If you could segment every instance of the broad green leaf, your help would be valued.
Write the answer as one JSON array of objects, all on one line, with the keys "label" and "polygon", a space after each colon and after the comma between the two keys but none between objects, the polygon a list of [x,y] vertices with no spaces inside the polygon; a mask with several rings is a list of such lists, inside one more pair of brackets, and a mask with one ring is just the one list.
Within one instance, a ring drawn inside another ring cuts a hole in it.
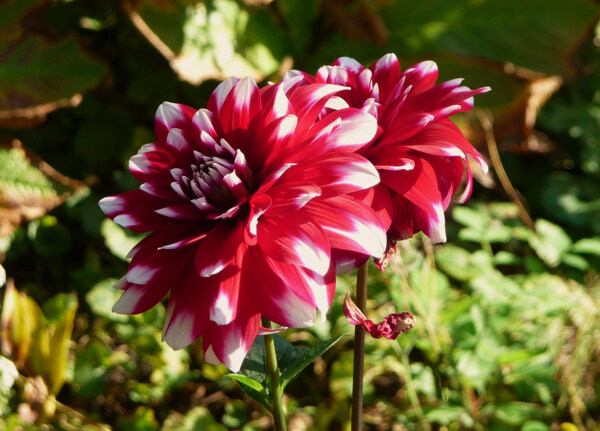
[{"label": "broad green leaf", "polygon": [[496,362],[480,355],[475,352],[467,351],[459,351],[455,353],[456,366],[456,370],[462,382],[467,385],[473,387],[479,391],[484,392],[488,382],[488,380],[496,370],[497,366]]},{"label": "broad green leaf", "polygon": [[456,206],[452,211],[452,218],[459,223],[465,226],[473,228],[479,230],[483,230],[491,223],[491,219],[487,213],[480,209],[477,209],[466,206]]},{"label": "broad green leaf", "polygon": [[102,221],[101,230],[102,236],[104,237],[105,243],[109,250],[116,256],[124,260],[127,260],[126,256],[129,252],[139,241],[146,236],[143,234],[134,234],[118,225],[108,218]]},{"label": "broad green leaf", "polygon": [[[80,190],[84,187],[82,183],[68,179],[52,170],[49,166],[40,161],[33,163],[19,142],[15,140],[10,148],[0,148],[0,236],[10,234],[14,228],[24,220],[31,220],[42,216],[47,212],[63,202],[75,191]],[[58,235],[64,238],[65,233],[62,228],[51,228],[47,233],[49,237]],[[62,244],[54,244],[58,246],[53,250],[59,250]],[[43,251],[49,251],[42,246]],[[43,241],[37,244],[42,245]]]},{"label": "broad green leaf", "polygon": [[11,148],[0,148],[0,204],[5,202],[13,204],[34,205],[53,204],[58,198],[60,194],[68,190],[67,188],[53,181],[30,162],[23,149],[19,146],[15,146]]},{"label": "broad green leaf", "polygon": [[567,253],[562,258],[562,262],[566,265],[584,272],[589,269],[589,264],[587,260],[583,257],[577,254]]},{"label": "broad green leaf", "polygon": [[495,405],[495,416],[504,423],[514,426],[518,426],[524,424],[526,421],[534,419],[541,419],[547,417],[548,410],[539,404],[522,402],[514,401],[516,402],[500,403]]},{"label": "broad green leaf", "polygon": [[74,369],[73,388],[74,392],[79,396],[92,399],[100,395],[105,391],[106,383],[106,376],[108,372],[108,366],[111,349],[108,345],[98,341],[92,341],[86,345],[83,349],[77,352]]},{"label": "broad green leaf", "polygon": [[[282,42],[286,37],[268,12],[263,9],[252,10],[240,3],[233,0],[210,0],[206,2],[177,1],[167,4],[154,0],[145,0],[139,9],[139,16],[158,38],[158,42],[151,41],[168,60],[180,78],[193,84],[198,84],[208,79],[225,79],[231,76],[251,76],[258,81],[278,70],[281,59],[286,50]],[[139,26],[145,36],[149,33]]]},{"label": "broad green leaf", "polygon": [[390,43],[403,54],[425,58],[434,54],[451,53],[464,57],[485,59],[501,63],[510,62],[522,67],[548,74],[565,75],[567,53],[577,44],[586,27],[592,23],[599,9],[587,0],[569,0],[569,7],[565,9],[563,0],[540,0],[466,1],[425,0],[420,2],[402,1],[391,2],[387,7],[382,7],[381,11],[391,33]]},{"label": "broad green leaf", "polygon": [[128,316],[123,315],[112,312],[112,307],[121,295],[121,292],[113,288],[114,284],[118,281],[115,279],[109,278],[93,286],[85,297],[88,304],[95,315],[105,318],[111,321],[125,322],[129,320]]},{"label": "broad green leaf", "polygon": [[[266,384],[268,372],[267,371],[265,345],[263,336],[257,336],[242,365],[240,372],[263,385]],[[279,334],[273,334],[278,366],[282,372],[308,349],[296,347],[291,344]]]},{"label": "broad green leaf", "polygon": [[140,406],[135,410],[134,414],[127,417],[119,417],[117,422],[120,429],[126,429],[132,431],[159,431],[160,426],[157,420],[156,420],[154,411],[152,408],[144,406]]},{"label": "broad green leaf", "polygon": [[84,53],[73,40],[65,40],[55,43],[51,43],[38,36],[29,36],[14,45],[0,39],[0,55],[3,59],[0,69],[0,112],[8,112],[17,109],[25,109],[71,97],[77,93],[81,93],[97,85],[104,72],[104,67]]},{"label": "broad green leaf", "polygon": [[461,406],[438,406],[426,412],[425,418],[429,421],[443,425],[450,425],[451,423],[458,422],[465,426],[470,426],[469,423],[473,423],[473,420],[466,409]]},{"label": "broad green leaf", "polygon": [[257,381],[245,375],[237,374],[228,374],[227,377],[229,377],[236,381],[245,393],[253,399],[264,405],[267,409],[271,409],[271,402],[269,398],[263,385]]},{"label": "broad green leaf", "polygon": [[224,425],[217,423],[207,407],[201,406],[196,406],[191,409],[184,415],[175,412],[170,414],[166,419],[160,431],[227,431],[228,428]]},{"label": "broad green leaf", "polygon": [[289,383],[306,367],[313,362],[316,358],[324,353],[346,335],[341,335],[325,341],[309,349],[305,349],[306,351],[300,356],[296,356],[293,362],[284,368],[282,368],[281,383],[284,388]]},{"label": "broad green leaf", "polygon": [[565,253],[572,246],[572,241],[566,233],[561,227],[546,220],[538,219],[535,223],[536,233],[529,238],[529,243],[536,253],[548,266],[553,267],[557,266],[561,261]]},{"label": "broad green leaf", "polygon": [[543,422],[535,420],[531,420],[533,421],[528,421],[524,423],[521,429],[521,431],[550,431],[551,429],[548,425]]},{"label": "broad green leaf", "polygon": [[584,238],[574,243],[570,250],[570,251],[574,253],[585,254],[591,254],[600,257],[600,237],[593,237],[589,238]]}]

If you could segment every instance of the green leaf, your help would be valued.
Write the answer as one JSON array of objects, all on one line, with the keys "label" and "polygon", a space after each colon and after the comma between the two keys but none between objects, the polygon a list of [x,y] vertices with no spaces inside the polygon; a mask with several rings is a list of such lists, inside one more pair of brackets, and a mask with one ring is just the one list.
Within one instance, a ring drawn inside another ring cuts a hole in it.
[{"label": "green leaf", "polygon": [[126,257],[130,250],[142,239],[147,235],[143,234],[136,234],[121,227],[108,218],[102,221],[101,232],[106,245],[113,255],[127,261]]},{"label": "green leaf", "polygon": [[302,370],[316,359],[316,358],[324,353],[346,335],[341,335],[325,341],[311,348],[306,350],[302,356],[297,356],[291,364],[284,368],[282,368],[281,383],[283,388],[295,378]]},{"label": "green leaf", "polygon": [[570,250],[572,252],[582,254],[591,254],[600,257],[600,237],[592,237],[590,238],[584,238],[574,243]]},{"label": "green leaf", "polygon": [[468,426],[469,423],[473,423],[473,420],[465,408],[461,406],[439,406],[430,410],[425,414],[425,418],[429,421],[443,425],[449,425],[454,422],[460,421],[463,425]]},{"label": "green leaf", "polygon": [[536,253],[548,266],[553,267],[557,266],[561,261],[565,253],[572,246],[572,241],[566,233],[561,227],[546,220],[538,219],[535,223],[536,232],[529,238],[529,243]]},{"label": "green leaf", "polygon": [[548,425],[540,421],[534,420],[530,421],[528,421],[524,423],[521,429],[521,431],[550,431],[551,429]]},{"label": "green leaf", "polygon": [[236,381],[245,393],[253,399],[264,405],[267,409],[271,409],[271,403],[269,398],[263,385],[257,381],[245,375],[239,374],[228,374],[227,377],[229,377]]},{"label": "green leaf", "polygon": [[251,76],[257,80],[261,80],[277,70],[281,60],[288,47],[284,45],[285,35],[268,12],[262,9],[252,10],[241,3],[233,0],[211,0],[191,5],[182,0],[168,4],[154,0],[145,0],[139,10],[139,15],[158,37],[162,44],[161,53],[167,57],[172,68],[176,71],[180,78],[193,84],[198,84],[208,79],[225,79],[231,76]]},{"label": "green leaf", "polygon": [[113,288],[113,287],[117,280],[112,278],[109,278],[98,283],[92,287],[85,297],[88,304],[95,315],[105,318],[111,321],[124,322],[129,320],[128,316],[123,315],[112,312],[112,307],[121,295],[121,292]]},{"label": "green leaf", "polygon": [[161,431],[226,431],[229,429],[224,425],[217,423],[207,407],[201,406],[196,406],[189,410],[184,416],[176,412],[169,415],[164,422]]},{"label": "green leaf", "polygon": [[508,425],[517,426],[524,424],[527,420],[547,417],[548,411],[540,404],[522,402],[514,401],[516,402],[511,402],[496,404],[495,409],[495,417]]},{"label": "green leaf", "polygon": [[[257,336],[242,365],[240,372],[263,385],[266,384],[268,372],[267,371],[265,345],[263,336]],[[279,369],[283,372],[296,358],[301,356],[307,349],[295,347],[279,334],[273,334],[278,365]]]},{"label": "green leaf", "polygon": [[66,40],[56,43],[49,42],[37,36],[29,36],[15,45],[0,41],[0,56],[3,60],[0,69],[0,111],[28,108],[70,97],[77,93],[81,93],[97,85],[104,72],[104,67],[84,53],[73,40]]},{"label": "green leaf", "polygon": [[417,2],[401,1],[389,3],[389,7],[382,7],[381,13],[391,32],[390,44],[404,56],[426,57],[436,54],[452,53],[458,56],[491,60],[500,63],[510,62],[519,66],[549,74],[566,74],[567,53],[575,46],[585,30],[595,19],[598,9],[587,0],[570,0],[568,9],[564,7],[564,0],[538,0],[468,1],[424,0]]},{"label": "green leaf", "polygon": [[6,202],[14,204],[22,203],[30,206],[39,205],[46,207],[51,207],[58,198],[61,193],[67,191],[65,187],[56,183],[51,180],[29,161],[23,149],[19,147],[14,147],[10,148],[0,148],[0,207]]}]

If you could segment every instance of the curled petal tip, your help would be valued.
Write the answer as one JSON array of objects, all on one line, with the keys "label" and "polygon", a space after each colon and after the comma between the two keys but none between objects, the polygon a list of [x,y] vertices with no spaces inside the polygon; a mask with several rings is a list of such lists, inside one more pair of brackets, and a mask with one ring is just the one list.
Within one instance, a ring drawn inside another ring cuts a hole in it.
[{"label": "curled petal tip", "polygon": [[344,313],[347,319],[350,323],[354,325],[359,325],[369,320],[366,317],[354,302],[351,298],[349,293],[347,293],[344,303]]},{"label": "curled petal tip", "polygon": [[351,299],[348,293],[344,303],[344,312],[348,321],[354,325],[362,325],[369,334],[375,338],[379,338],[383,337],[388,339],[395,340],[401,332],[405,332],[411,329],[415,326],[416,320],[414,315],[408,312],[393,313],[386,316],[382,322],[375,324],[365,316]]}]

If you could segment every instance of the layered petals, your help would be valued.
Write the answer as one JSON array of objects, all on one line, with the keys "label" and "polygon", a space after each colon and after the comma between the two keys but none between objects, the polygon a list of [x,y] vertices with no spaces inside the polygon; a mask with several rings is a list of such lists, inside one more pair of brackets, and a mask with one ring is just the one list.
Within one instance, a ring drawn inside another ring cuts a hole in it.
[{"label": "layered petals", "polygon": [[374,210],[346,194],[366,191],[379,182],[379,173],[359,151],[373,140],[378,130],[376,119],[370,114],[357,108],[325,107],[348,87],[326,83],[301,83],[303,77],[299,76],[283,83],[259,89],[254,80],[232,78],[220,84],[210,97],[206,108],[198,109],[166,102],[158,108],[155,121],[156,141],[143,146],[130,160],[130,171],[141,184],[139,189],[104,198],[100,203],[102,210],[117,223],[134,231],[150,233],[131,252],[128,274],[115,285],[124,292],[113,308],[115,312],[130,314],[144,312],[168,296],[168,305],[162,339],[174,349],[181,349],[201,337],[206,362],[222,363],[236,372],[258,333],[261,316],[287,327],[304,327],[312,324],[329,309],[335,290],[335,263],[332,253],[345,250],[382,256],[385,248],[385,229]]},{"label": "layered petals", "polygon": [[[348,87],[349,91],[339,92],[336,104],[329,103],[321,113],[323,120],[341,106],[355,107],[376,118],[378,129],[372,142],[355,151],[367,158],[379,172],[381,183],[369,193],[354,193],[354,197],[371,206],[381,218],[387,230],[388,251],[397,240],[406,239],[421,230],[435,242],[442,242],[446,240],[444,213],[455,194],[457,202],[464,202],[470,195],[472,188],[472,177],[469,160],[475,161],[485,173],[488,168],[483,158],[448,117],[472,109],[474,96],[489,91],[489,86],[473,90],[461,84],[462,80],[458,79],[436,84],[439,75],[437,65],[431,61],[421,62],[403,71],[395,55],[387,54],[367,68],[351,58],[343,57],[319,69],[315,76],[290,72],[285,79],[302,76],[302,82],[312,84],[326,83]],[[351,253],[334,251],[340,260],[360,262],[360,258]],[[462,182],[466,183],[463,192],[459,192]]]}]

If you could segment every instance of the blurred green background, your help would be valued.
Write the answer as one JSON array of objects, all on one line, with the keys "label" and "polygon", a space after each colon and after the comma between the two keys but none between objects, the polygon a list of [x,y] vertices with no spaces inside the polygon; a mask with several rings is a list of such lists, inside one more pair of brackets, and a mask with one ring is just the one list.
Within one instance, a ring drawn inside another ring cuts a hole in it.
[{"label": "blurred green background", "polygon": [[[462,76],[471,88],[490,85],[493,92],[476,97],[476,110],[456,121],[492,166],[486,177],[477,172],[474,194],[468,204],[448,211],[448,243],[434,246],[423,235],[404,242],[386,272],[370,271],[368,314],[375,321],[395,310],[410,310],[417,316],[417,327],[394,341],[367,339],[364,429],[383,431],[420,430],[567,431],[600,429],[600,50],[599,2],[590,0],[36,0],[0,1],[0,262],[8,280],[2,291],[2,354],[15,363],[21,373],[14,385],[8,384],[8,367],[0,367],[0,430],[270,430],[270,416],[226,377],[227,369],[204,364],[199,343],[176,353],[159,341],[165,310],[163,304],[139,316],[114,315],[110,310],[119,293],[110,286],[127,271],[126,253],[138,239],[103,217],[96,202],[102,197],[139,186],[127,171],[127,160],[142,144],[153,141],[153,113],[164,100],[202,107],[219,80],[232,76],[252,75],[259,82],[277,81],[292,67],[312,73],[341,56],[351,56],[367,65],[389,52],[397,54],[404,68],[427,58],[438,62],[441,81]],[[345,337],[287,387],[286,400],[290,430],[349,430],[353,337]],[[354,283],[351,276],[339,278],[338,294],[325,324],[304,330],[288,330],[283,335],[295,345],[309,347],[334,336],[353,332],[342,313],[342,298]]]}]

